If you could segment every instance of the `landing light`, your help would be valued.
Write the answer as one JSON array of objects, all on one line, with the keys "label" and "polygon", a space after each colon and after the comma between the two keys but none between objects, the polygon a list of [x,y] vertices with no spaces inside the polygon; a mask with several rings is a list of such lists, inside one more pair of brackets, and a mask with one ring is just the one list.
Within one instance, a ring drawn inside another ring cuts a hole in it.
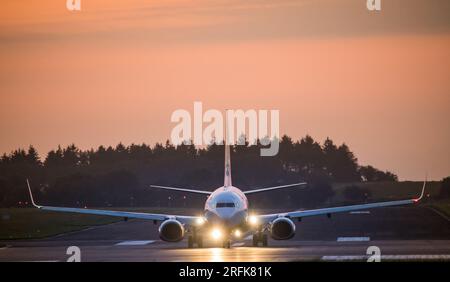
[{"label": "landing light", "polygon": [[211,237],[215,240],[219,240],[222,236],[222,234],[220,230],[218,229],[213,229],[211,233]]},{"label": "landing light", "polygon": [[258,223],[258,218],[256,216],[252,215],[250,216],[249,216],[248,220],[251,225],[257,225]]},{"label": "landing light", "polygon": [[196,220],[196,224],[199,226],[203,225],[206,221],[205,218],[201,217],[198,217]]}]

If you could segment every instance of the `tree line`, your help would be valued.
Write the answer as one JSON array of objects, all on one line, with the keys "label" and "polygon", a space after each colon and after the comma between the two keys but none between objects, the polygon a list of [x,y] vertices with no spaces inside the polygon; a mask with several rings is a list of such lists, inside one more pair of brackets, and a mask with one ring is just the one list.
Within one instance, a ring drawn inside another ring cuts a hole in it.
[{"label": "tree line", "polygon": [[[0,157],[0,206],[7,207],[30,205],[24,179],[29,178],[37,201],[42,204],[99,207],[124,206],[201,207],[204,202],[204,197],[187,193],[161,191],[148,188],[150,184],[154,184],[210,190],[222,186],[223,180],[224,147],[214,143],[203,148],[198,148],[191,144],[182,144],[176,147],[168,141],[164,144],[158,142],[153,146],[145,144],[133,144],[126,146],[121,143],[114,147],[101,146],[96,149],[82,150],[73,144],[52,150],[42,159],[34,147],[30,146],[27,150],[19,149]],[[382,171],[371,166],[361,166],[353,153],[345,143],[337,146],[329,137],[321,144],[308,135],[296,141],[285,135],[280,140],[279,153],[273,157],[261,157],[259,153],[262,145],[258,143],[252,146],[232,146],[232,168],[233,184],[243,189],[262,187],[292,183],[298,181],[305,181],[310,184],[305,188],[279,192],[270,192],[252,196],[257,207],[267,207],[283,205],[285,207],[314,206],[325,203],[334,194],[330,184],[337,182],[397,181],[397,176],[390,171]]]}]

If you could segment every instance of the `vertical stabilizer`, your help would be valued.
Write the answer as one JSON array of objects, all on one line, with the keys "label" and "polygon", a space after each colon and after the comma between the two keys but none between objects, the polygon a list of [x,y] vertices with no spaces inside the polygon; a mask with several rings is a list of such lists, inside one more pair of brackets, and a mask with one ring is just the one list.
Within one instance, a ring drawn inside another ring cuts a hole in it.
[{"label": "vertical stabilizer", "polygon": [[226,116],[225,129],[225,139],[224,143],[225,151],[225,162],[224,181],[224,187],[227,187],[232,186],[231,173],[231,165],[230,148],[229,141],[230,143],[228,132],[229,128],[228,127],[227,117]]},{"label": "vertical stabilizer", "polygon": [[232,186],[231,173],[231,167],[230,150],[230,146],[227,144],[225,144],[225,166],[224,183],[224,187],[227,187]]}]

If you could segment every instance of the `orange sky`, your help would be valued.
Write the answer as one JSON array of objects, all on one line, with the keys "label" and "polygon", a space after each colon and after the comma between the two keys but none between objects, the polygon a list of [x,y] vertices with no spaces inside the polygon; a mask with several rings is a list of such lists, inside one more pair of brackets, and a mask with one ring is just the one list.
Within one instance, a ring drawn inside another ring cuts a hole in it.
[{"label": "orange sky", "polygon": [[5,0],[0,11],[0,131],[0,153],[34,144],[42,154],[60,144],[65,145],[74,142],[81,148],[89,148],[104,144],[153,142],[169,139],[171,130],[170,115],[174,110],[182,108],[192,111],[193,101],[202,101],[204,108],[279,109],[281,132],[296,138],[309,134],[322,142],[328,135],[337,142],[347,142],[362,163],[393,171],[403,179],[422,179],[426,171],[433,180],[450,175],[450,84],[449,79],[450,57],[449,1],[396,0],[384,4],[380,14],[371,14],[365,8],[365,1],[349,0],[285,1],[154,1],[82,0],[82,12],[72,13],[65,9],[65,0],[27,1]]}]

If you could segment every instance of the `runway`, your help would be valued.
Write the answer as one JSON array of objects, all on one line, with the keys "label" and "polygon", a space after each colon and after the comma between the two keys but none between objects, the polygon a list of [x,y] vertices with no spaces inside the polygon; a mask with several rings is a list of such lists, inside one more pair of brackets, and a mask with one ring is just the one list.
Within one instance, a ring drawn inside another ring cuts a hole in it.
[{"label": "runway", "polygon": [[204,248],[196,249],[188,249],[186,240],[176,243],[166,243],[159,239],[156,226],[152,222],[136,220],[92,228],[41,240],[4,241],[0,243],[7,246],[0,249],[0,261],[65,261],[70,257],[66,253],[68,246],[76,246],[80,248],[82,261],[174,261],[193,262],[197,261],[208,262],[213,261],[238,262],[291,261],[342,261],[351,260],[364,261],[371,256],[367,254],[368,247],[373,246],[379,249],[382,260],[443,260],[450,261],[450,222],[430,209],[420,207],[392,207],[354,213],[335,214],[329,220],[326,216],[306,218],[300,222],[296,222],[297,232],[292,240],[282,241],[269,240],[269,247],[252,247],[250,238],[233,242],[232,249],[223,249],[213,242],[207,241]]}]

